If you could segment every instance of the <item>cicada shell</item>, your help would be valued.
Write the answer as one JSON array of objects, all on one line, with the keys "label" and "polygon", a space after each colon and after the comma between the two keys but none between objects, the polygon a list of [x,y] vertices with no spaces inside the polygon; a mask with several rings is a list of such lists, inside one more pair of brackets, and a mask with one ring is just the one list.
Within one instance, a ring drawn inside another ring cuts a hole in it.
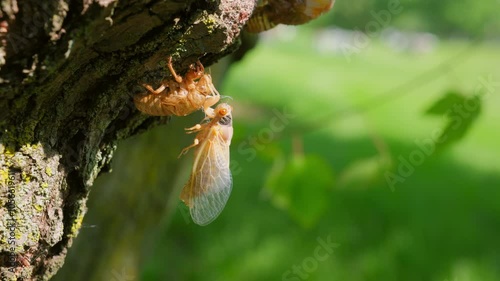
[{"label": "cicada shell", "polygon": [[153,89],[150,85],[144,84],[143,86],[147,89],[147,93],[138,95],[134,98],[134,102],[138,110],[149,115],[158,116],[165,116],[169,115],[184,116],[188,115],[200,109],[206,110],[219,101],[220,95],[214,86],[210,75],[204,73],[204,66],[198,61],[196,65],[191,65],[189,70],[186,74],[184,78],[178,75],[173,68],[171,56],[168,60],[168,67],[175,80],[164,81],[158,89]]},{"label": "cicada shell", "polygon": [[269,0],[263,2],[263,4],[257,7],[251,17],[246,26],[246,30],[253,33],[256,33],[268,30],[279,24],[294,25],[300,25],[308,22],[318,17],[332,8],[334,4],[335,0]]},{"label": "cicada shell", "polygon": [[199,225],[206,225],[216,219],[226,205],[232,189],[232,178],[229,166],[230,160],[230,155],[229,148],[233,132],[231,111],[233,109],[227,104],[224,103],[217,106],[214,111],[214,117],[209,121],[203,124],[199,124],[186,130],[198,133],[193,144],[185,148],[181,153],[181,155],[187,152],[190,148],[195,147],[194,162],[189,180],[182,190],[180,198],[189,207],[191,216],[194,222]]}]

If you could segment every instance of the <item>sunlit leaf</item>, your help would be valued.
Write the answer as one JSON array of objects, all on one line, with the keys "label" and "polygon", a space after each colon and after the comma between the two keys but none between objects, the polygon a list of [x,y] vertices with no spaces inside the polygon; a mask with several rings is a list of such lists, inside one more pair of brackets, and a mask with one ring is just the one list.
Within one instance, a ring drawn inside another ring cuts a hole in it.
[{"label": "sunlit leaf", "polygon": [[384,180],[384,173],[391,168],[391,161],[390,157],[384,157],[380,155],[375,156],[358,160],[351,163],[339,174],[339,178],[337,184],[338,188],[367,188],[372,186],[378,182]]},{"label": "sunlit leaf", "polygon": [[314,155],[308,155],[304,156],[294,156],[290,161],[284,162],[278,162],[267,178],[266,190],[271,193],[271,200],[275,206],[286,210],[298,223],[304,227],[310,227],[317,223],[321,216],[327,210],[330,195],[334,184],[334,178],[332,169],[328,163],[321,157]]}]

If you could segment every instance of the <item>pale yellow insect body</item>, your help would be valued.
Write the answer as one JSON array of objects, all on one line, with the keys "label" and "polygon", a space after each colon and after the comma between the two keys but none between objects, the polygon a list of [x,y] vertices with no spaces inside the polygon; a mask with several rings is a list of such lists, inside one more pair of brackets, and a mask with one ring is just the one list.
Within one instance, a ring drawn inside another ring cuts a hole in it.
[{"label": "pale yellow insect body", "polygon": [[200,109],[206,111],[211,109],[210,107],[217,103],[220,99],[220,95],[214,86],[210,75],[205,73],[203,65],[199,61],[195,64],[192,64],[184,77],[179,76],[174,69],[172,63],[172,57],[169,57],[167,65],[174,79],[165,81],[161,85],[158,89],[154,89],[151,85],[143,84],[147,91],[145,94],[139,94],[134,97],[134,102],[138,110],[149,115],[158,116],[166,116],[170,115],[185,116],[190,114]]},{"label": "pale yellow insect body", "polygon": [[199,225],[206,225],[216,219],[223,209],[230,195],[232,187],[232,178],[229,166],[230,161],[229,152],[229,148],[233,132],[231,111],[232,107],[224,103],[216,107],[211,117],[210,121],[187,129],[189,133],[198,132],[193,144],[187,147],[181,152],[180,156],[184,154],[192,147],[196,147],[194,155],[194,162],[189,180],[181,192],[181,199],[190,209],[190,213],[194,222]]},{"label": "pale yellow insect body", "polygon": [[299,25],[304,24],[318,17],[328,11],[333,7],[335,0],[264,0],[256,9],[247,23],[246,29],[248,32],[255,33],[262,32],[270,29],[279,24],[292,25]]}]

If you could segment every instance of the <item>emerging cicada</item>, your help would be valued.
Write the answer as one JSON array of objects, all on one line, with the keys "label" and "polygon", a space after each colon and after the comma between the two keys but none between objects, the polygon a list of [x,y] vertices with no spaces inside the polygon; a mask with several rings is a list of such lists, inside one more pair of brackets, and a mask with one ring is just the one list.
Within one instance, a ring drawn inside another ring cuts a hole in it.
[{"label": "emerging cicada", "polygon": [[183,149],[179,157],[184,154],[191,148],[196,147],[194,155],[194,162],[188,183],[184,186],[180,196],[182,201],[189,207],[191,216],[194,222],[199,225],[206,225],[213,221],[222,211],[229,197],[232,187],[232,179],[229,164],[229,148],[233,132],[231,111],[233,110],[227,103],[222,103],[215,108],[213,118],[205,118],[210,120],[187,129],[188,133],[198,132],[193,144]]},{"label": "emerging cicada", "polygon": [[294,25],[298,25],[306,23],[316,18],[322,14],[328,11],[333,7],[335,0],[264,0],[262,4],[256,8],[246,26],[246,30],[253,33],[256,33],[268,30],[279,24]]},{"label": "emerging cicada", "polygon": [[160,116],[174,115],[181,116],[186,116],[197,110],[202,109],[211,115],[211,107],[219,101],[220,95],[214,86],[210,75],[204,73],[204,68],[200,61],[195,64],[191,65],[189,70],[186,74],[184,78],[178,75],[173,68],[172,63],[172,58],[168,57],[168,67],[175,80],[170,80],[163,82],[159,88],[155,90],[150,85],[142,84],[148,91],[148,93],[134,97],[134,102],[138,110],[149,115]]}]

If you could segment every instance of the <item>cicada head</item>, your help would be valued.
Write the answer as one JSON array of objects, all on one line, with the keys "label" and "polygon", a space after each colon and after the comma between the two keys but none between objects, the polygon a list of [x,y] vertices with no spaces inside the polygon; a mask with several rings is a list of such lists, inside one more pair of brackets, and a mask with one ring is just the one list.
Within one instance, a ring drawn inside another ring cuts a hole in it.
[{"label": "cicada head", "polygon": [[231,115],[232,109],[232,108],[229,104],[225,103],[221,103],[215,108],[215,112],[216,118],[220,120],[221,119],[226,116]]}]

